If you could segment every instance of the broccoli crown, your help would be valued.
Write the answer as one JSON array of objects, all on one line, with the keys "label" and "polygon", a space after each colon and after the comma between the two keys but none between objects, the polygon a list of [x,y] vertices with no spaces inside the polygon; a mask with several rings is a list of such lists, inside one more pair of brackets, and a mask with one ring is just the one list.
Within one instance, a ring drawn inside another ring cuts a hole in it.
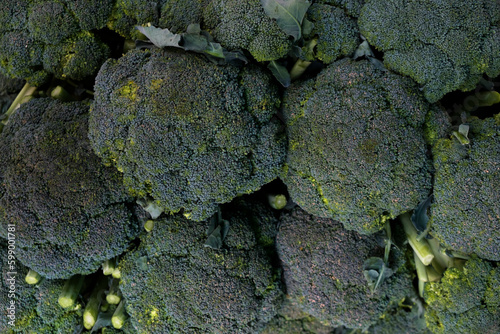
[{"label": "broccoli crown", "polygon": [[466,253],[475,253],[482,258],[495,261],[500,261],[500,195],[498,190],[500,187],[500,113],[494,117],[483,120],[472,118],[468,119],[470,144],[463,145],[453,137],[438,140],[433,148],[433,154],[435,171],[434,186],[434,202],[431,208],[431,234],[448,247]]},{"label": "broccoli crown", "polygon": [[314,57],[326,64],[330,64],[338,58],[351,55],[360,43],[359,32],[356,21],[345,14],[343,10],[339,8],[322,4],[313,4],[309,9],[307,13],[307,19],[313,23],[313,28],[310,33],[304,35],[305,39],[311,39],[317,36],[317,44],[314,50]]},{"label": "broccoli crown", "polygon": [[500,2],[488,0],[441,1],[377,0],[369,0],[362,9],[359,19],[359,24],[361,32],[373,46],[384,52],[384,63],[388,68],[411,77],[423,86],[423,91],[428,101],[435,102],[452,90],[472,90],[484,73],[491,77],[495,77],[500,74]]},{"label": "broccoli crown", "polygon": [[121,176],[115,169],[102,166],[101,161],[93,152],[87,137],[88,117],[88,107],[84,102],[65,103],[49,99],[35,99],[23,105],[12,117],[0,136],[0,226],[0,235],[6,239],[8,224],[15,224],[17,253],[19,260],[43,276],[49,278],[66,278],[76,273],[89,273],[95,271],[103,261],[121,254],[138,231],[138,226],[129,209],[129,198],[123,189]]},{"label": "broccoli crown", "polygon": [[344,9],[346,13],[350,16],[354,17],[358,17],[363,6],[365,2],[365,0],[316,0],[315,3],[323,3],[335,6]]},{"label": "broccoli crown", "polygon": [[163,211],[177,212],[184,208],[184,214],[191,219],[200,221],[209,217],[216,211],[217,204],[231,201],[237,195],[254,191],[280,174],[285,155],[285,139],[278,122],[271,118],[280,102],[277,89],[272,87],[270,78],[257,84],[251,78],[259,79],[268,75],[256,68],[239,69],[231,66],[217,66],[201,56],[175,51],[156,50],[152,51],[132,51],[117,61],[111,60],[104,64],[96,78],[95,99],[91,112],[89,134],[94,150],[108,163],[113,163],[124,175],[124,182],[132,195],[139,197],[152,197]]},{"label": "broccoli crown", "polygon": [[282,216],[276,242],[279,256],[283,266],[287,294],[297,306],[319,320],[325,325],[334,326],[344,325],[349,328],[366,329],[377,321],[390,303],[397,302],[412,293],[411,276],[401,260],[401,254],[396,250],[391,252],[390,265],[395,266],[393,275],[383,282],[372,295],[363,273],[365,259],[374,256],[379,256],[385,252],[379,245],[375,236],[364,236],[352,231],[345,230],[339,222],[310,215],[297,207],[291,212]]},{"label": "broccoli crown", "polygon": [[241,49],[248,50],[257,61],[266,61],[275,60],[283,57],[288,53],[291,48],[291,42],[287,34],[281,30],[275,21],[266,15],[262,6],[260,0],[211,0],[204,9],[203,14],[204,23],[207,28],[215,39],[223,46],[228,49]]},{"label": "broccoli crown", "polygon": [[76,0],[54,1],[18,1],[9,0],[0,9],[0,72],[11,77],[26,79],[31,84],[37,86],[45,82],[51,72],[60,78],[68,77],[73,79],[80,80],[95,73],[108,56],[109,50],[108,46],[100,42],[97,36],[88,31],[103,28],[106,24],[112,8],[112,0],[98,0],[80,1]]},{"label": "broccoli crown", "polygon": [[500,323],[498,322],[500,298],[500,268],[494,267],[489,263],[473,256],[462,269],[448,268],[440,282],[431,282],[426,284],[424,298],[428,305],[426,316],[428,328],[434,333],[473,333],[480,329],[482,333],[498,333],[500,329]]},{"label": "broccoli crown", "polygon": [[126,307],[132,323],[139,333],[258,333],[276,314],[277,305],[281,300],[282,294],[279,281],[279,273],[271,264],[272,258],[268,251],[273,247],[264,242],[265,231],[271,231],[276,228],[277,220],[269,208],[265,209],[262,204],[254,203],[252,210],[247,206],[228,215],[221,213],[229,222],[230,227],[221,250],[214,250],[203,246],[208,225],[206,222],[196,222],[187,220],[181,216],[174,216],[156,221],[154,230],[141,238],[141,243],[138,249],[127,253],[120,264],[122,276],[120,287],[126,301]]},{"label": "broccoli crown", "polygon": [[149,23],[154,26],[168,29],[174,33],[180,33],[185,32],[189,24],[196,23],[201,24],[203,8],[207,0],[117,0],[110,19],[107,26],[126,38],[137,38],[139,33],[135,26],[138,25],[144,25]]},{"label": "broccoli crown", "polygon": [[373,233],[383,228],[385,221],[414,208],[422,199],[426,198],[431,187],[430,164],[427,157],[422,127],[430,107],[411,80],[388,72],[380,71],[367,61],[355,62],[345,59],[330,65],[314,79],[293,84],[287,91],[284,98],[284,115],[286,119],[289,143],[287,167],[288,172],[284,180],[294,201],[311,214],[340,220],[347,229],[353,229],[361,233]]}]

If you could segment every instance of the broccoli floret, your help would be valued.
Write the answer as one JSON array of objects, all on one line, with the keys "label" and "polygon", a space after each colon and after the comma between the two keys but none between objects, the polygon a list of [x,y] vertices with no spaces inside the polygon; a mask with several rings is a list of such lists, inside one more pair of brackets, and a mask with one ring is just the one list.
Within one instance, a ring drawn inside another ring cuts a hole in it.
[{"label": "broccoli floret", "polygon": [[112,0],[102,0],[80,1],[74,0],[21,2],[8,0],[0,9],[0,70],[4,75],[25,79],[34,86],[39,86],[48,80],[50,74],[54,74],[59,78],[68,78],[80,80],[96,73],[101,64],[107,59],[109,52],[109,47],[100,41],[96,34],[89,31],[103,28],[106,24],[112,8]]},{"label": "broccoli floret", "polygon": [[488,0],[444,1],[419,1],[397,0],[388,2],[384,0],[369,0],[362,9],[359,19],[359,24],[361,32],[373,46],[384,52],[384,63],[388,68],[411,77],[420,84],[427,99],[432,102],[439,100],[447,93],[456,90],[473,90],[484,73],[492,78],[500,74],[500,2]]},{"label": "broccoli floret", "polygon": [[338,58],[351,55],[360,43],[359,32],[356,21],[345,14],[343,10],[336,7],[320,4],[313,4],[309,9],[307,13],[307,19],[313,23],[313,29],[303,37],[307,39],[313,39],[317,35],[317,44],[314,50],[314,56],[311,60],[317,59],[326,64],[330,64]]},{"label": "broccoli floret", "polygon": [[206,28],[221,45],[228,49],[241,49],[248,50],[257,61],[266,61],[275,60],[283,57],[288,53],[291,48],[291,42],[286,33],[282,31],[274,20],[267,16],[261,4],[260,0],[211,0],[204,9],[203,14],[204,24]]},{"label": "broccoli floret", "polygon": [[454,137],[438,140],[432,150],[433,154],[435,171],[434,185],[434,202],[431,208],[431,234],[441,241],[444,245],[454,250],[466,253],[476,253],[479,257],[495,261],[500,261],[500,192],[500,153],[498,149],[500,145],[500,113],[496,117],[483,120],[476,118],[471,118],[467,121],[470,128],[468,136],[470,144],[463,145]]},{"label": "broccoli floret", "polygon": [[316,0],[315,3],[324,3],[338,7],[344,9],[348,15],[354,17],[358,17],[363,6],[365,2],[365,0]]},{"label": "broccoli floret", "polygon": [[347,58],[330,65],[314,79],[293,84],[287,91],[284,98],[284,114],[287,124],[289,146],[287,166],[288,172],[284,180],[294,201],[309,213],[340,220],[346,228],[363,234],[372,233],[382,229],[386,221],[414,208],[419,202],[427,197],[431,187],[430,162],[426,155],[426,147],[422,127],[430,107],[412,80],[387,72],[383,72],[367,61],[353,62]]},{"label": "broccoli floret", "polygon": [[498,284],[500,275],[500,268],[494,267],[489,263],[478,258],[474,257],[467,261],[462,269],[456,268],[448,268],[440,282],[430,282],[426,284],[424,298],[428,305],[426,316],[428,328],[434,333],[442,334],[447,333],[498,333],[500,329],[498,304],[500,299],[500,288]]},{"label": "broccoli floret", "polygon": [[8,224],[16,224],[17,255],[20,261],[43,276],[49,278],[67,278],[76,273],[89,273],[95,271],[103,261],[121,254],[139,231],[139,225],[129,208],[131,200],[123,189],[121,176],[115,169],[102,166],[101,161],[93,152],[87,137],[88,117],[88,105],[83,102],[65,103],[45,98],[32,100],[26,103],[12,116],[0,136],[0,236],[7,238]]},{"label": "broccoli floret", "polygon": [[121,288],[131,322],[138,332],[143,333],[257,333],[276,315],[276,309],[282,297],[279,279],[279,271],[271,265],[273,244],[269,246],[262,237],[265,231],[275,230],[277,222],[271,209],[260,203],[252,202],[223,215],[230,227],[222,249],[216,250],[203,246],[208,226],[207,222],[196,222],[187,220],[181,216],[173,216],[157,221],[153,230],[141,237],[141,243],[138,249],[127,253],[120,264],[122,273]]},{"label": "broccoli floret", "polygon": [[389,257],[389,266],[393,268],[393,275],[388,278],[372,293],[368,286],[363,273],[365,259],[384,254],[384,248],[379,246],[375,236],[364,236],[352,231],[345,230],[340,223],[329,219],[314,217],[297,207],[288,214],[282,215],[276,243],[279,256],[283,266],[287,294],[299,308],[329,326],[344,326],[355,329],[366,329],[377,321],[391,303],[396,303],[412,293],[411,275],[404,265],[401,253],[395,249]]},{"label": "broccoli floret", "polygon": [[403,333],[414,334],[432,334],[427,328],[426,321],[424,314],[424,307],[422,302],[414,294],[412,297],[408,297],[399,303],[391,305],[375,324],[369,328],[368,333],[373,334],[399,334]]},{"label": "broccoli floret", "polygon": [[[268,75],[255,67],[243,70],[230,66],[218,66],[197,55],[182,52],[161,50],[145,51],[136,50],[127,54],[117,61],[111,60],[104,64],[96,78],[95,99],[91,112],[89,134],[94,150],[105,162],[114,164],[124,175],[124,182],[132,195],[138,197],[152,197],[158,207],[167,212],[177,212],[183,209],[186,216],[199,221],[210,217],[216,210],[218,203],[227,203],[238,195],[253,192],[280,175],[285,155],[285,139],[278,121],[271,118],[280,103],[276,88],[272,88],[270,79],[251,88],[244,84],[254,85],[252,77],[259,79]],[[251,99],[244,98],[251,93]]]}]

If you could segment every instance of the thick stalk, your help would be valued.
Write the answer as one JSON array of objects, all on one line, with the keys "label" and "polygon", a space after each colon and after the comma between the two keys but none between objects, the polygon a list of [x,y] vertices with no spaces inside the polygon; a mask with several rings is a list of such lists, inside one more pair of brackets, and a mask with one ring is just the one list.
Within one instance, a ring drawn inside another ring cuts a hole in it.
[{"label": "thick stalk", "polygon": [[412,248],[422,262],[426,266],[430,264],[434,258],[434,256],[428,243],[426,239],[423,239],[419,241],[417,240],[418,234],[417,230],[414,227],[411,221],[410,217],[411,216],[407,213],[400,215],[400,219],[403,225],[409,243]]},{"label": "thick stalk", "polygon": [[118,329],[122,328],[124,324],[128,317],[128,316],[125,310],[124,303],[122,300],[119,305],[117,307],[111,319],[112,324],[114,328]]},{"label": "thick stalk", "polygon": [[68,308],[72,307],[75,303],[78,296],[83,285],[85,276],[79,275],[75,275],[66,281],[58,300],[59,304],[64,308]]},{"label": "thick stalk", "polygon": [[88,300],[84,311],[83,318],[84,327],[89,330],[93,327],[98,317],[99,312],[101,303],[103,299],[105,289],[107,289],[108,277],[101,277],[96,285],[93,290],[91,295]]}]

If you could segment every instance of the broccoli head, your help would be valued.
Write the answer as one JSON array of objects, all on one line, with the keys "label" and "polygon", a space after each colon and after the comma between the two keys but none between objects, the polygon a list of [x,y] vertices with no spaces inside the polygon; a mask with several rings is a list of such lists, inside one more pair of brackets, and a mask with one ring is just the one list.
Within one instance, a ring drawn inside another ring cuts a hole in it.
[{"label": "broccoli head", "polygon": [[94,150],[106,163],[115,165],[124,175],[124,182],[132,195],[143,198],[153,198],[157,206],[167,212],[177,212],[183,209],[185,215],[191,219],[200,221],[209,217],[216,211],[218,203],[227,203],[238,195],[253,192],[280,175],[285,155],[285,138],[279,122],[272,117],[280,103],[278,92],[269,76],[256,67],[237,68],[230,66],[217,66],[199,55],[157,49],[152,51],[133,51],[116,61],[112,59],[103,65],[96,79],[94,104],[91,109],[89,134]]},{"label": "broccoli head", "polygon": [[371,292],[364,275],[364,261],[371,257],[377,257],[384,254],[384,248],[380,247],[375,236],[364,236],[352,231],[345,230],[340,223],[329,219],[315,217],[296,207],[292,212],[282,215],[276,243],[279,256],[283,266],[287,294],[292,300],[294,305],[321,321],[323,325],[334,326],[344,326],[355,329],[366,329],[377,321],[391,303],[396,303],[412,293],[412,278],[405,266],[400,251],[392,250],[388,265],[393,268],[393,275],[385,279],[374,292]]},{"label": "broccoli head", "polygon": [[112,0],[99,0],[79,1],[75,0],[33,1],[18,1],[8,0],[0,9],[0,72],[11,77],[26,79],[30,84],[37,86],[46,82],[50,74],[54,74],[59,78],[69,78],[79,80],[96,73],[101,64],[107,59],[109,52],[109,47],[100,41],[93,31],[103,28],[106,24],[112,8]]},{"label": "broccoli head", "polygon": [[371,0],[362,8],[359,20],[360,29],[371,45],[384,52],[384,63],[388,68],[411,77],[420,84],[427,99],[432,102],[439,100],[447,93],[456,90],[473,90],[483,74],[494,77],[500,74],[500,2],[488,0],[441,1]]},{"label": "broccoli head", "polygon": [[228,221],[230,227],[221,249],[211,249],[203,245],[209,225],[205,222],[194,222],[179,215],[157,220],[152,231],[142,237],[140,246],[136,250],[128,252],[120,263],[122,276],[120,287],[126,302],[126,307],[132,323],[139,333],[259,333],[276,314],[276,309],[282,298],[279,270],[271,265],[273,261],[272,252],[275,243],[267,244],[270,231],[276,230],[277,220],[270,208],[265,208],[263,204],[254,202],[253,205],[237,206],[242,210],[236,210],[227,214],[222,210],[222,217]]},{"label": "broccoli head", "polygon": [[464,264],[464,268],[448,268],[440,282],[430,282],[426,284],[424,296],[427,306],[426,319],[428,327],[433,333],[441,334],[452,333],[483,333],[492,334],[500,332],[500,323],[498,319],[500,312],[498,307],[500,303],[500,268],[493,265],[474,256]]},{"label": "broccoli head", "polygon": [[66,278],[76,273],[89,273],[95,271],[103,261],[121,254],[138,232],[138,225],[130,209],[130,198],[123,189],[121,175],[113,168],[102,166],[101,161],[93,152],[88,139],[88,105],[83,102],[65,103],[49,99],[35,99],[24,104],[10,119],[0,136],[0,233],[2,237],[7,238],[9,224],[15,225],[16,235],[17,256],[22,263],[47,278]]},{"label": "broccoli head", "polygon": [[375,232],[382,229],[386,221],[414,208],[419,202],[427,197],[431,187],[430,162],[426,155],[426,145],[422,128],[430,106],[410,79],[380,70],[367,61],[353,62],[347,58],[330,65],[315,78],[293,84],[287,91],[284,98],[284,115],[286,119],[289,143],[287,167],[288,172],[284,180],[294,201],[309,213],[340,220],[346,228],[366,234]]},{"label": "broccoli head", "polygon": [[365,0],[316,0],[315,3],[323,3],[335,6],[344,9],[346,13],[350,16],[354,17],[358,17],[363,6],[365,2]]},{"label": "broccoli head", "polygon": [[274,20],[267,16],[261,4],[260,0],[210,0],[203,11],[204,26],[221,45],[228,49],[241,49],[248,50],[257,61],[266,61],[275,60],[284,57],[290,50],[292,45],[288,36],[278,25]]},{"label": "broccoli head", "polygon": [[306,18],[313,23],[313,29],[309,32],[304,34],[306,39],[312,39],[317,37],[317,43],[314,49],[314,56],[311,60],[317,59],[326,64],[330,64],[338,58],[345,56],[350,56],[356,49],[360,42],[359,31],[356,21],[345,14],[344,10],[339,8],[322,4],[314,4],[309,8]]},{"label": "broccoli head", "polygon": [[483,120],[473,117],[468,120],[469,128],[469,144],[464,145],[454,137],[441,139],[437,141],[433,148],[434,165],[435,169],[434,190],[434,202],[431,208],[431,233],[445,245],[451,249],[467,253],[474,253],[482,258],[500,262],[500,186],[500,113],[493,118],[488,118]]}]

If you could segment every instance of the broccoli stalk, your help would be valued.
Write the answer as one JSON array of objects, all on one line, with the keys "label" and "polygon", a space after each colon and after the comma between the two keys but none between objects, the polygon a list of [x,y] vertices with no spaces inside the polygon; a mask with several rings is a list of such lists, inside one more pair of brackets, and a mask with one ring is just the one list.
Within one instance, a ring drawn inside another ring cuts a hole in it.
[{"label": "broccoli stalk", "polygon": [[62,291],[59,297],[58,301],[61,307],[68,308],[72,307],[75,303],[78,296],[83,285],[85,276],[79,275],[75,275],[66,281]]},{"label": "broccoli stalk", "polygon": [[106,260],[102,265],[103,274],[106,275],[112,275],[116,267],[116,259],[108,259],[110,260]]},{"label": "broccoli stalk", "polygon": [[28,284],[33,285],[39,283],[42,278],[38,273],[31,269],[30,268],[25,278],[25,280]]},{"label": "broccoli stalk", "polygon": [[124,301],[121,301],[117,307],[111,319],[112,324],[114,328],[118,329],[122,328],[124,324],[128,317],[127,313],[126,313],[124,305]]},{"label": "broccoli stalk", "polygon": [[287,200],[286,196],[282,194],[277,194],[279,195],[269,195],[268,198],[269,204],[273,209],[280,210],[284,208],[287,204]]},{"label": "broccoli stalk", "polygon": [[37,87],[32,86],[28,83],[26,83],[4,115],[2,115],[2,119],[0,121],[0,133],[1,133],[4,127],[8,122],[9,118],[14,112],[14,111],[18,109],[21,104],[27,102],[32,96],[35,92],[37,88]]},{"label": "broccoli stalk", "polygon": [[108,278],[104,276],[100,278],[98,282],[94,288],[90,297],[86,305],[83,315],[83,319],[84,327],[89,330],[93,327],[96,322],[99,312],[101,303],[103,299],[104,290],[107,288]]},{"label": "broccoli stalk", "polygon": [[419,258],[426,267],[431,263],[434,258],[434,255],[426,239],[418,241],[418,233],[414,227],[411,221],[409,213],[405,213],[400,216],[400,221],[402,222],[408,241],[410,245],[413,249],[415,253]]},{"label": "broccoli stalk", "polygon": [[108,293],[106,297],[106,301],[110,304],[116,305],[120,303],[122,296],[121,292],[119,289],[119,280],[117,279],[113,279],[112,284]]}]

